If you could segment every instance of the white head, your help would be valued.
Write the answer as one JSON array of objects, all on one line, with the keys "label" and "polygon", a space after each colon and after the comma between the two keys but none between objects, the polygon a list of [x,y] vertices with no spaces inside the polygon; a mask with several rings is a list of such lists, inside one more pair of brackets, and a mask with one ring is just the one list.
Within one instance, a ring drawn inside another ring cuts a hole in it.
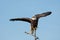
[{"label": "white head", "polygon": [[36,20],[36,18],[32,17],[32,20]]}]

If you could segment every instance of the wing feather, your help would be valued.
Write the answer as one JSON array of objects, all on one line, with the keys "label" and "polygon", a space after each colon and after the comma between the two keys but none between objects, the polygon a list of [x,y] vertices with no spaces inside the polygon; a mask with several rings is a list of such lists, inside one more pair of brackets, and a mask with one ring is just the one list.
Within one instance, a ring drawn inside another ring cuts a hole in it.
[{"label": "wing feather", "polygon": [[29,18],[12,18],[14,19],[10,19],[10,21],[23,21],[31,23],[31,19]]},{"label": "wing feather", "polygon": [[51,14],[53,12],[46,12],[44,13],[35,15],[34,17],[38,18],[47,16]]}]

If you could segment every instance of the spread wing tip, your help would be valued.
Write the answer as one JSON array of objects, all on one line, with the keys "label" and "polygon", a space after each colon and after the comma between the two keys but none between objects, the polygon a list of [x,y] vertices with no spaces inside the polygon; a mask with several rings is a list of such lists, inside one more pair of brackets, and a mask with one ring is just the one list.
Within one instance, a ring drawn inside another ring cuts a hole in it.
[{"label": "spread wing tip", "polygon": [[49,15],[53,12],[48,12],[48,16]]},{"label": "spread wing tip", "polygon": [[10,19],[10,21],[15,21],[15,19]]},{"label": "spread wing tip", "polygon": [[44,12],[45,16],[46,16],[50,15],[52,12],[46,12],[46,15]]}]

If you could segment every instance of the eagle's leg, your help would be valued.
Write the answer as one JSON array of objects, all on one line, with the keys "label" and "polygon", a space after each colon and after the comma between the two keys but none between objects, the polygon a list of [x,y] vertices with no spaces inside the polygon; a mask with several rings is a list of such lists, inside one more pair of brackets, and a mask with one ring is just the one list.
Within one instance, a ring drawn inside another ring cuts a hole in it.
[{"label": "eagle's leg", "polygon": [[39,39],[36,35],[36,26],[34,29],[34,35],[31,35],[35,37],[35,40],[38,39]]},{"label": "eagle's leg", "polygon": [[35,27],[34,29],[34,27],[30,27],[30,32],[26,32],[24,33],[29,34],[33,35]]}]

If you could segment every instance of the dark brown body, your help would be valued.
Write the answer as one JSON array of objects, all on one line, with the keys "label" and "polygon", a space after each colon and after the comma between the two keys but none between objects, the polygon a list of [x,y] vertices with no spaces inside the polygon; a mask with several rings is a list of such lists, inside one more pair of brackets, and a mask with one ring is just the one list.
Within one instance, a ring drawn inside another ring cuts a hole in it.
[{"label": "dark brown body", "polygon": [[32,20],[31,25],[31,31],[32,35],[35,29],[36,31],[38,24],[38,20]]}]

